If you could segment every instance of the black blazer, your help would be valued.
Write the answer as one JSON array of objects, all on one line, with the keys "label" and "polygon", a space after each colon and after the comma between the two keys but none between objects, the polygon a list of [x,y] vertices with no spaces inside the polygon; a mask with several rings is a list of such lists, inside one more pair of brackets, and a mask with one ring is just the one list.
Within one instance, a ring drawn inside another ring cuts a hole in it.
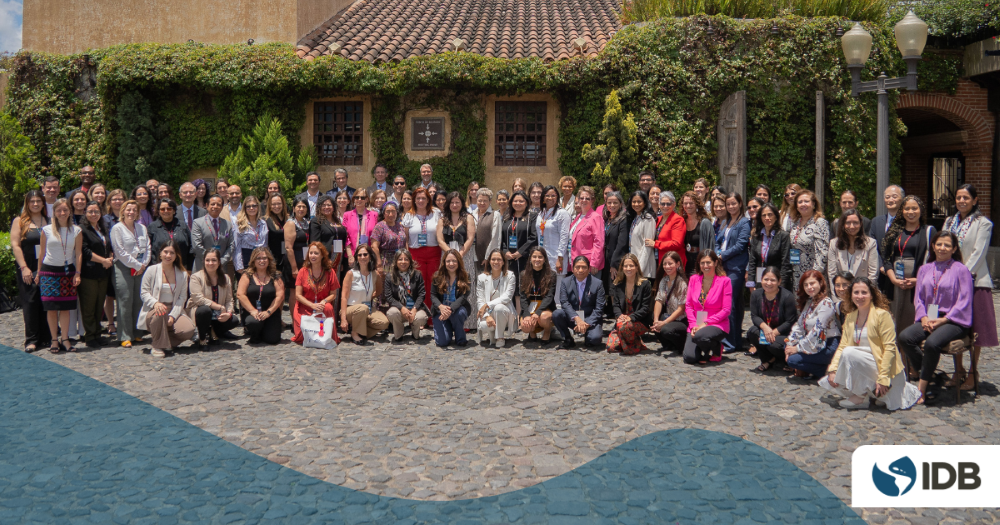
[{"label": "black blazer", "polygon": [[514,231],[517,236],[517,246],[511,246],[509,242],[511,233],[511,226],[515,218],[504,219],[501,230],[500,249],[506,252],[512,252],[516,251],[520,253],[522,264],[527,261],[528,253],[533,247],[537,245],[537,237],[535,225],[537,214],[529,212],[517,219],[517,223],[514,226]]},{"label": "black blazer", "polygon": [[[651,292],[652,286],[651,281],[646,278],[643,283],[634,289],[631,304],[632,313],[628,315],[633,322],[640,322],[644,324],[648,327],[652,324]],[[619,316],[626,314],[626,282],[623,278],[620,283],[612,286],[610,290],[614,315],[616,320]]]},{"label": "black blazer", "polygon": [[147,228],[152,250],[151,264],[159,263],[158,255],[161,248],[171,240],[171,233],[174,240],[178,244],[180,251],[179,255],[186,268],[193,268],[194,256],[192,252],[192,241],[191,232],[187,227],[185,222],[176,216],[171,224],[164,224],[161,219],[154,220]]},{"label": "black blazer", "polygon": [[571,274],[560,280],[558,293],[560,308],[565,311],[571,323],[576,316],[582,317],[589,326],[598,325],[602,320],[606,303],[603,285],[600,279],[592,275],[588,275],[584,289],[584,296],[581,301],[578,295],[577,283],[575,275]]},{"label": "black blazer", "polygon": [[[541,301],[537,310],[539,314],[544,311],[555,311],[555,292],[559,282],[558,276],[553,275],[553,280],[551,284],[544,294],[526,294],[520,286],[518,292],[521,299],[521,316],[526,317],[530,316],[530,301]],[[529,269],[533,275],[534,271]]]},{"label": "black blazer", "polygon": [[[389,275],[387,273],[383,288],[383,303],[401,310],[406,306],[406,289],[402,284],[398,285],[393,284],[389,279]],[[425,285],[422,275],[419,271],[410,269],[410,289],[409,296],[414,300],[414,306],[418,309],[429,313],[425,303],[426,292]]]},{"label": "black blazer", "polygon": [[[788,335],[797,320],[798,314],[796,307],[796,302],[794,293],[784,288],[779,288],[779,293],[776,299],[778,302],[778,315],[777,326],[771,327],[783,335]],[[753,326],[759,328],[760,324],[765,322],[763,305],[765,300],[763,288],[758,288],[751,294],[750,303],[751,318]]]},{"label": "black blazer", "polygon": [[88,279],[97,280],[110,278],[112,268],[105,269],[101,264],[91,260],[91,256],[95,254],[100,257],[110,257],[113,251],[112,246],[111,239],[109,234],[103,234],[104,240],[88,225],[81,226],[82,234],[82,260],[81,279]]},{"label": "black blazer", "polygon": [[339,225],[324,221],[320,221],[318,216],[312,219],[309,225],[309,242],[321,242],[327,249],[330,259],[333,261],[336,255],[333,250],[333,240],[342,240],[342,251],[347,249],[347,240],[346,229]]},{"label": "black blazer", "polygon": [[629,253],[629,230],[632,222],[626,217],[616,223],[606,225],[604,251],[605,270],[612,268],[617,268],[625,254]]},{"label": "black blazer", "polygon": [[456,288],[456,300],[447,305],[444,301],[444,294],[437,290],[433,285],[431,286],[432,312],[432,317],[437,318],[440,314],[439,307],[443,305],[449,306],[452,310],[453,314],[460,308],[464,306],[467,310],[470,308],[468,300],[468,295],[473,291],[471,283],[468,289],[464,294]]},{"label": "black blazer", "polygon": [[[195,204],[192,211],[193,218],[192,223],[192,228],[195,220],[207,214],[207,210]],[[183,209],[183,204],[179,202],[177,204],[176,218],[182,222],[187,226],[187,218],[184,214]]]},{"label": "black blazer", "polygon": [[[791,243],[789,233],[777,227],[769,248],[766,260],[762,260],[762,249],[763,243],[760,234],[751,237],[749,245],[749,262],[747,270],[747,281],[756,281],[756,271],[758,267],[774,266],[780,268],[781,286],[789,291],[794,290],[793,270],[790,260],[790,247]],[[761,287],[760,283],[755,283],[757,288]]]}]

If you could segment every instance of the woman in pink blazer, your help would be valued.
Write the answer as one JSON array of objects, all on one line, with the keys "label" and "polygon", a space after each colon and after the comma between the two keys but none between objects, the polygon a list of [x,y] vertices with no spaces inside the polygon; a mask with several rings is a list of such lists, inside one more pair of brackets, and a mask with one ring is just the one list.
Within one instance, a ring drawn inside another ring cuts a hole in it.
[{"label": "woman in pink blazer", "polygon": [[586,186],[579,188],[577,200],[581,208],[581,213],[572,219],[570,223],[570,260],[574,260],[580,255],[586,256],[590,263],[592,274],[599,274],[604,267],[604,240],[605,236],[603,219],[599,212],[593,211],[593,205],[595,192],[592,187]]},{"label": "woman in pink blazer", "polygon": [[341,219],[343,226],[347,229],[348,241],[348,261],[349,265],[354,265],[354,254],[358,246],[362,244],[369,244],[369,239],[374,228],[378,221],[378,211],[368,209],[367,191],[363,188],[358,188],[353,195],[354,208],[346,212]]},{"label": "woman in pink blazer", "polygon": [[690,277],[686,302],[686,311],[689,328],[683,351],[683,361],[688,364],[704,364],[708,361],[721,361],[721,343],[728,335],[730,329],[729,320],[732,304],[732,285],[723,268],[721,258],[712,250],[706,250],[698,253],[698,267],[701,272]]}]

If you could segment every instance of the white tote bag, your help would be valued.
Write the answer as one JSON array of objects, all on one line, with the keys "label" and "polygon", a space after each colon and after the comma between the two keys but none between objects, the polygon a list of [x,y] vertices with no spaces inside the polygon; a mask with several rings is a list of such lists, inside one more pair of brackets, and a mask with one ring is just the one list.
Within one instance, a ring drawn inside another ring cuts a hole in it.
[{"label": "white tote bag", "polygon": [[303,346],[308,348],[335,349],[337,345],[333,338],[334,332],[334,319],[321,316],[301,316],[300,327],[303,337]]}]

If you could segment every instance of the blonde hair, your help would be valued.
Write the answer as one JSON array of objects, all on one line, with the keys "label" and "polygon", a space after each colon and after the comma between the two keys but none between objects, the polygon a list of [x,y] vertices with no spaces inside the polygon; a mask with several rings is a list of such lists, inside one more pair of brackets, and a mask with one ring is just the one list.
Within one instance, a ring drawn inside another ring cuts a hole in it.
[{"label": "blonde hair", "polygon": [[68,200],[64,198],[57,199],[53,205],[53,216],[51,219],[52,228],[51,229],[53,236],[57,241],[60,240],[59,229],[64,226],[62,225],[56,215],[56,210],[61,206],[66,206],[70,212],[67,216],[65,228],[66,226],[69,231],[73,229],[72,208]]},{"label": "blonde hair", "polygon": [[577,186],[577,181],[574,177],[566,175],[568,176],[563,176],[559,179],[558,184],[560,191],[564,183],[568,181],[572,183],[573,191],[575,191]]},{"label": "blonde hair", "polygon": [[239,232],[244,232],[250,229],[256,229],[256,224],[252,225],[249,224],[249,220],[246,214],[247,204],[253,201],[253,203],[257,204],[257,221],[261,221],[260,202],[255,195],[249,195],[244,200],[239,213],[237,215],[237,228]]}]

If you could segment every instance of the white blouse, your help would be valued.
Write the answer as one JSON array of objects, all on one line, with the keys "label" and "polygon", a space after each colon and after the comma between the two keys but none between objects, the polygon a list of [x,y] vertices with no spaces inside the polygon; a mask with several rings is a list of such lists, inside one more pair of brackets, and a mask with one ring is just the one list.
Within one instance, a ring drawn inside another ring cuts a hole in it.
[{"label": "white blouse", "polygon": [[366,303],[370,303],[375,287],[374,273],[370,273],[366,276],[362,275],[360,271],[352,271],[351,287],[347,302],[349,306]]},{"label": "white blouse", "polygon": [[59,235],[58,240],[53,233],[54,224],[44,225],[42,230],[46,237],[45,255],[43,259],[42,264],[50,266],[62,266],[75,265],[75,244],[77,236],[81,233],[81,229],[75,225],[59,228]]},{"label": "white blouse", "polygon": [[439,210],[433,209],[429,215],[421,216],[414,214],[408,214],[403,218],[402,223],[408,233],[408,247],[412,249],[414,248],[438,246],[436,234],[436,228],[441,216]]},{"label": "white blouse", "polygon": [[558,257],[564,257],[564,270],[566,265],[565,257],[566,247],[569,243],[569,233],[570,217],[564,208],[546,209],[538,213],[535,224],[536,234],[539,246],[543,248],[548,256],[550,266],[555,272]]}]

